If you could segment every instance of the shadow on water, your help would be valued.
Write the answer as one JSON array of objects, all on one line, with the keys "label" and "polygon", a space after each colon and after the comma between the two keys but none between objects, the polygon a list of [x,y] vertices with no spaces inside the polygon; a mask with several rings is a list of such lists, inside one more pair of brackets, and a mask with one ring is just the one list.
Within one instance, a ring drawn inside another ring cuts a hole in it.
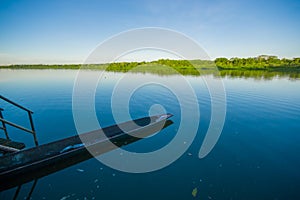
[{"label": "shadow on water", "polygon": [[[55,160],[55,163],[51,164],[46,167],[33,168],[25,173],[17,173],[9,176],[9,178],[1,175],[0,180],[1,183],[0,188],[0,192],[12,188],[17,187],[13,200],[17,198],[23,184],[33,181],[32,187],[26,199],[30,199],[32,193],[37,183],[38,179],[59,171],[74,165],[105,153],[115,149],[119,147],[120,148],[127,145],[142,139],[141,137],[135,137],[131,135],[125,134],[119,135],[121,136],[109,138],[110,143],[106,142],[102,142],[92,147],[92,149],[81,148],[81,151],[73,151],[65,157]],[[149,129],[142,129],[138,132],[139,136],[148,136],[153,134],[173,124],[173,120],[166,120],[163,125],[163,127],[159,126],[155,126]],[[103,132],[108,138],[111,137],[111,133],[108,129]],[[94,153],[96,152],[96,155],[91,155],[90,151]],[[77,135],[73,137],[79,138]],[[92,151],[96,149],[97,151]]]}]

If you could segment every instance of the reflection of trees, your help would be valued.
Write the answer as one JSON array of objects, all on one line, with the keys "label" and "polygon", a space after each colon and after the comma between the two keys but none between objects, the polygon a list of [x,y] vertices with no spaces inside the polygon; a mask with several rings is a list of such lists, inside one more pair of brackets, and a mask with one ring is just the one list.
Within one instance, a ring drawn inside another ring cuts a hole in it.
[{"label": "reflection of trees", "polygon": [[300,79],[300,72],[294,71],[280,71],[258,70],[241,70],[237,69],[229,70],[219,69],[210,67],[206,68],[173,68],[151,65],[144,65],[136,68],[119,70],[108,70],[112,71],[136,73],[147,73],[154,74],[162,76],[174,75],[179,74],[190,76],[212,75],[233,78],[253,78],[257,79],[270,80],[276,77],[287,77],[291,79]]},{"label": "reflection of trees", "polygon": [[130,69],[117,70],[119,69],[109,70],[110,71],[137,73],[147,73],[154,74],[162,76],[174,75],[178,74],[190,76],[211,75],[226,77],[235,78],[252,78],[259,79],[268,80],[272,79],[276,77],[287,77],[291,79],[300,79],[300,72],[296,71],[281,71],[259,70],[243,70],[235,69],[229,70],[214,68],[213,67],[201,68],[195,67],[197,68],[177,67],[178,68],[170,67],[164,67],[156,65],[146,65],[148,64],[134,68]]},{"label": "reflection of trees", "polygon": [[275,77],[287,77],[293,79],[299,79],[300,77],[300,73],[298,72],[289,72],[277,71],[259,70],[220,70],[220,75],[223,77],[229,77],[236,78],[234,77],[247,78],[251,78],[268,80],[272,79]]}]

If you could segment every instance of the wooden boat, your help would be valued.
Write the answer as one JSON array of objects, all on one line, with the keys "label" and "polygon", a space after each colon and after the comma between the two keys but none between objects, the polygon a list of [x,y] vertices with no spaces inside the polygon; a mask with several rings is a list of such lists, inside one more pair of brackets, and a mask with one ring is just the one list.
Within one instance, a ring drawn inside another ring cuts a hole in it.
[{"label": "wooden boat", "polygon": [[[111,126],[101,129],[78,135],[35,147],[4,155],[5,156],[0,157],[0,191],[22,184],[31,180],[36,179],[62,169],[90,158],[96,155],[99,155],[122,146],[129,144],[140,139],[151,135],[157,132],[174,122],[167,120],[173,115],[169,114],[162,114],[138,119]],[[93,151],[93,155],[89,154]]]}]

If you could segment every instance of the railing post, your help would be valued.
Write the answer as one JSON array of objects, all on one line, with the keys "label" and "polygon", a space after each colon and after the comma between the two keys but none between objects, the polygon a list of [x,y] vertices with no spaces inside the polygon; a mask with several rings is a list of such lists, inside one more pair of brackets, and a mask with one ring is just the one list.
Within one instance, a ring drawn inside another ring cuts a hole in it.
[{"label": "railing post", "polygon": [[18,196],[21,189],[22,184],[21,186],[20,184],[17,189],[13,198],[13,200],[16,200]]},{"label": "railing post", "polygon": [[7,139],[9,139],[9,137],[7,133],[6,125],[5,125],[6,123],[10,125],[20,129],[24,131],[32,133],[34,138],[34,142],[36,146],[38,146],[38,142],[34,126],[32,116],[33,112],[30,110],[10,100],[6,98],[1,95],[0,94],[0,99],[2,99],[7,102],[19,108],[28,112],[29,120],[30,120],[31,130],[28,129],[13,123],[6,120],[4,120],[0,109],[0,121],[2,122],[3,128],[0,127],[0,128],[4,130],[6,135]]},{"label": "railing post", "polygon": [[37,139],[35,130],[32,117],[32,112],[28,111],[29,118],[31,127],[33,134],[35,145],[38,146],[38,140]]},{"label": "railing post", "polygon": [[34,181],[30,191],[27,197],[26,196],[26,200],[30,200],[33,192],[36,186],[38,179],[34,179]]},{"label": "railing post", "polygon": [[[3,130],[6,136],[6,139],[9,139],[8,132],[7,131],[6,124],[2,121],[1,120]],[[1,107],[0,109],[0,118],[4,119],[3,118],[2,112],[3,110]]]}]

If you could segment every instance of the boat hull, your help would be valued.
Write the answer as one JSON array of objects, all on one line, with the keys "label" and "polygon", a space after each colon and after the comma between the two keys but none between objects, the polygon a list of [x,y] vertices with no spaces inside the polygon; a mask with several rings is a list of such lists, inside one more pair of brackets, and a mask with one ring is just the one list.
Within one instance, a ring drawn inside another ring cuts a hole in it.
[{"label": "boat hull", "polygon": [[[7,155],[0,158],[0,191],[2,191],[30,181],[50,174],[83,161],[102,154],[122,146],[127,145],[143,138],[151,135],[172,124],[173,122],[167,119],[173,115],[168,114],[164,119],[157,121],[161,115],[142,118],[117,125],[110,126],[105,128],[74,136],[53,142],[29,149]],[[129,129],[125,131],[119,127],[126,127]],[[140,128],[135,128],[136,123],[140,125]],[[72,147],[77,145],[79,147],[68,149],[68,147]]]}]

